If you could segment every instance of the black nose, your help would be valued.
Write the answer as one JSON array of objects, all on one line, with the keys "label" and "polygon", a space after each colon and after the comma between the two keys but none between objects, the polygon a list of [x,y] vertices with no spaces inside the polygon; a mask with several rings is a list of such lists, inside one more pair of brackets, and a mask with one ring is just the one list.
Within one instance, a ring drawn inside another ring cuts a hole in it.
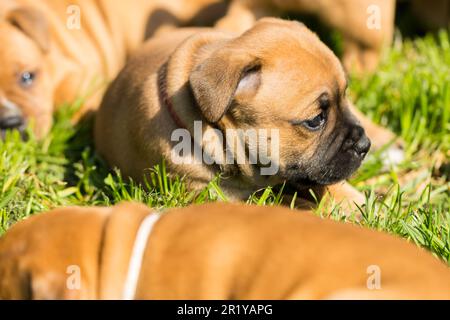
[{"label": "black nose", "polygon": [[362,158],[364,158],[369,151],[371,146],[371,143],[369,139],[366,135],[364,129],[360,126],[358,125],[353,127],[350,133],[346,143],[346,148],[344,149],[353,149],[356,153],[356,154]]},{"label": "black nose", "polygon": [[356,142],[354,146],[354,150],[362,157],[365,157],[368,152],[369,152],[371,145],[371,143],[367,136],[364,133],[363,136]]},{"label": "black nose", "polygon": [[1,118],[0,121],[0,129],[6,130],[9,129],[13,129],[21,127],[24,123],[24,119],[20,116],[12,116],[10,117]]}]

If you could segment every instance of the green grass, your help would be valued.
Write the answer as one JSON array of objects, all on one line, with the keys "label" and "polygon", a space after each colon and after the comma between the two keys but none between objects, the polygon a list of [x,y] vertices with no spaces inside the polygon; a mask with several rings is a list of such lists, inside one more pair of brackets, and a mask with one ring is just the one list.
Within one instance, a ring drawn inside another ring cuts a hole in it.
[{"label": "green grass", "polygon": [[[437,38],[429,37],[413,41],[397,41],[392,50],[387,53],[379,72],[363,79],[352,79],[350,92],[357,105],[377,122],[390,127],[404,139],[406,146],[407,160],[397,167],[385,168],[379,154],[372,153],[351,182],[367,195],[366,205],[361,208],[363,219],[358,224],[404,237],[434,252],[437,256],[450,263],[450,203],[449,199],[450,153],[450,42],[448,33],[442,32]],[[212,181],[204,191],[196,195],[187,190],[182,178],[174,177],[167,173],[163,165],[154,168],[146,189],[124,178],[117,171],[109,172],[105,165],[95,154],[90,134],[92,125],[73,126],[69,119],[74,108],[64,108],[55,117],[55,125],[48,137],[41,142],[33,138],[23,143],[17,133],[10,133],[4,142],[0,142],[0,234],[4,233],[12,224],[30,215],[60,206],[75,205],[112,205],[124,200],[139,201],[158,208],[180,206],[217,200],[224,198],[217,181]],[[269,188],[251,197],[248,201],[260,205],[278,205],[284,195]],[[338,204],[329,210],[320,205],[316,214],[340,220],[344,219]]]}]

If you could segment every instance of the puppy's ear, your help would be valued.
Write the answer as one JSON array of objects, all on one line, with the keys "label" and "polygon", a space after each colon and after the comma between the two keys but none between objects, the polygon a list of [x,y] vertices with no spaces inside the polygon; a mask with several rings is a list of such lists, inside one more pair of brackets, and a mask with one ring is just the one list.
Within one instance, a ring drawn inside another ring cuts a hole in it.
[{"label": "puppy's ear", "polygon": [[202,113],[209,123],[216,123],[224,116],[231,105],[235,97],[241,94],[246,95],[256,92],[261,82],[260,76],[261,64],[259,60],[246,53],[238,53],[225,50],[223,52],[215,54],[199,65],[190,75],[190,83],[193,94]]},{"label": "puppy's ear", "polygon": [[12,11],[8,14],[7,19],[11,24],[20,30],[26,35],[34,41],[44,53],[49,50],[50,42],[50,32],[48,22],[45,16],[39,11],[33,8],[22,7]]}]

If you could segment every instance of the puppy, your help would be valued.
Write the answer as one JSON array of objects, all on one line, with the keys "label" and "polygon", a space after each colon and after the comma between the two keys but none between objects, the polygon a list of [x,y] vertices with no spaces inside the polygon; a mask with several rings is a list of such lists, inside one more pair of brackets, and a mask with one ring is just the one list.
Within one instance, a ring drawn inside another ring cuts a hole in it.
[{"label": "puppy", "polygon": [[[345,95],[347,84],[345,74],[338,59],[316,36],[300,23],[271,18],[266,18],[258,22],[252,29],[240,36],[203,29],[185,29],[149,41],[139,53],[134,56],[108,90],[98,112],[95,127],[96,148],[112,167],[118,167],[124,175],[142,181],[147,169],[164,160],[170,172],[186,177],[190,187],[195,190],[203,188],[218,175],[222,177],[221,186],[228,197],[234,200],[245,199],[258,189],[288,181],[296,190],[306,191],[315,187],[317,194],[323,194],[326,186],[345,180],[359,167],[370,147],[370,142],[362,128],[349,110],[349,103]],[[189,146],[180,152],[180,144]],[[348,188],[337,187],[337,193]],[[250,141],[256,136],[259,142]],[[350,203],[356,193],[351,193]]]},{"label": "puppy", "polygon": [[9,129],[23,130],[28,122],[33,122],[37,137],[42,137],[51,127],[53,112],[56,106],[75,101],[78,97],[83,97],[93,90],[92,100],[86,101],[87,109],[94,108],[99,102],[104,82],[115,76],[125,62],[126,55],[143,39],[144,19],[149,5],[143,0],[133,0],[132,6],[116,0],[96,1],[87,1],[17,0],[2,4],[0,23],[0,38],[3,44],[0,54],[0,58],[3,63],[0,73],[0,129],[3,133]]},{"label": "puppy", "polygon": [[[4,137],[5,131],[12,129],[24,130],[29,122],[33,122],[36,135],[40,138],[47,133],[52,124],[52,114],[56,107],[82,99],[84,104],[76,118],[82,117],[85,113],[98,107],[108,81],[112,80],[123,66],[128,55],[132,52],[143,42],[148,19],[154,11],[162,7],[172,11],[173,2],[157,0],[56,0],[2,0],[0,4],[0,39],[2,46],[0,53],[2,64],[0,71],[0,135]],[[187,0],[178,0],[176,15],[183,11],[183,18],[187,19],[213,0],[205,0],[192,3]]]},{"label": "puppy", "polygon": [[[329,0],[308,1],[302,0],[233,0],[225,17],[217,22],[216,27],[220,29],[236,32],[242,32],[250,28],[257,19],[267,16],[278,16],[288,12],[315,15],[325,24],[340,31],[343,35],[344,50],[342,60],[343,64],[347,70],[360,74],[374,71],[379,63],[382,51],[392,42],[394,30],[395,6],[396,0],[343,0],[339,1]],[[380,149],[388,143],[396,141],[387,151],[386,158],[389,163],[400,163],[404,157],[402,142],[398,140],[393,132],[374,123],[356,108],[352,107],[352,111],[365,129],[375,149]]]},{"label": "puppy", "polygon": [[14,226],[0,241],[0,299],[450,299],[450,269],[428,253],[400,239],[384,234],[354,226],[321,219],[307,212],[292,211],[278,207],[264,207],[222,204],[211,204],[181,209],[171,209],[159,216],[146,206],[135,204],[124,204],[111,208],[64,208],[33,217]]}]

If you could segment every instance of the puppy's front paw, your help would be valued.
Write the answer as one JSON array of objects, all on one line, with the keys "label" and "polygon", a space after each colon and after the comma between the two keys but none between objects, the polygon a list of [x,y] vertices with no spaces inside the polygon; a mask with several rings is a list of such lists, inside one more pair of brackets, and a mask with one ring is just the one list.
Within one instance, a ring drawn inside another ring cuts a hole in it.
[{"label": "puppy's front paw", "polygon": [[362,215],[360,209],[365,203],[366,199],[365,195],[357,190],[346,181],[338,184],[333,185],[326,187],[325,192],[322,198],[322,201],[325,201],[325,207],[331,209],[337,205],[341,212],[345,217],[353,219],[356,221],[362,220]]},{"label": "puppy's front paw", "polygon": [[402,143],[394,143],[384,151],[381,153],[381,157],[383,161],[384,167],[389,167],[398,165],[404,161],[405,159],[405,152]]},{"label": "puppy's front paw", "polygon": [[386,128],[384,128],[373,123],[366,124],[365,128],[367,132],[372,143],[372,151],[379,151],[381,155],[381,158],[385,167],[388,167],[397,165],[404,161],[405,157],[404,146],[405,144],[403,140],[395,135],[393,132]]}]

